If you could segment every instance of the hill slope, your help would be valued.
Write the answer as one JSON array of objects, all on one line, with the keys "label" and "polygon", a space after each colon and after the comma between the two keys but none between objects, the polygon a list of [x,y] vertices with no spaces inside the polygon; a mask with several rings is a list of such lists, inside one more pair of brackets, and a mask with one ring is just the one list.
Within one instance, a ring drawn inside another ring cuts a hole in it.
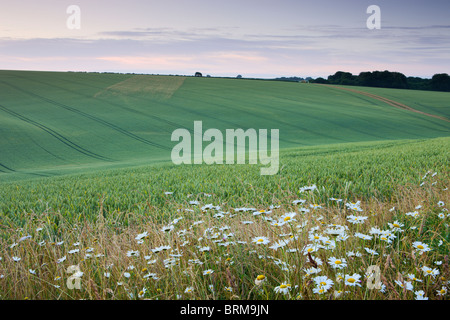
[{"label": "hill slope", "polygon": [[[107,167],[122,167],[169,161],[171,150],[176,143],[171,141],[171,133],[177,128],[186,128],[192,131],[194,121],[203,120],[203,128],[232,129],[280,129],[280,148],[287,148],[351,142],[408,139],[436,138],[449,135],[449,125],[448,121],[393,107],[385,102],[352,92],[316,85],[270,81],[118,74],[0,71],[0,181],[89,171]],[[406,90],[377,89],[375,94],[407,104],[414,102],[414,107],[449,119],[450,108],[441,101],[450,101],[450,93],[439,93],[439,97],[429,92],[423,93]]]}]

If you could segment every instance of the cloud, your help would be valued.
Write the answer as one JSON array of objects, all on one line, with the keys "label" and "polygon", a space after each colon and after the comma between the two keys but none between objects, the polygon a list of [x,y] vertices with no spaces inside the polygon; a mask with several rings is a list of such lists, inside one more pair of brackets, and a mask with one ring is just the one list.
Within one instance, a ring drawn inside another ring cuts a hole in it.
[{"label": "cloud", "polygon": [[136,28],[128,30],[103,31],[90,38],[17,39],[5,38],[0,39],[0,68],[9,68],[22,62],[25,68],[35,66],[53,68],[57,66],[66,70],[81,69],[84,63],[87,71],[107,71],[181,74],[186,73],[190,74],[192,70],[201,69],[206,73],[228,75],[239,73],[255,76],[284,76],[288,75],[309,76],[325,76],[339,70],[344,70],[355,73],[378,69],[383,70],[393,68],[408,75],[430,76],[440,70],[449,68],[448,58],[450,46],[448,30],[450,25],[431,25],[423,27],[402,27],[388,26],[378,30],[355,27],[341,27],[334,25],[321,26],[298,26],[294,28],[276,30],[272,33],[244,33],[238,28],[229,27],[189,28],[181,30],[169,27],[163,28]]}]

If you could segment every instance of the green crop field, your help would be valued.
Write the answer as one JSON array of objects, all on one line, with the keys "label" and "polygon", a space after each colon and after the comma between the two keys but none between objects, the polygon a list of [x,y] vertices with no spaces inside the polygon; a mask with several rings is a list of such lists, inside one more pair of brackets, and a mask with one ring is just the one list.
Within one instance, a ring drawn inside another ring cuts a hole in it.
[{"label": "green crop field", "polygon": [[[448,205],[450,130],[450,93],[324,85],[262,80],[97,73],[0,71],[0,299],[410,299],[425,297],[448,300],[450,235]],[[171,161],[172,131],[183,128],[193,131],[194,121],[202,121],[204,129],[279,129],[280,167],[276,175],[260,176],[260,164],[174,165]],[[367,272],[368,266],[378,266],[381,278],[374,287]],[[81,283],[81,288],[71,288],[68,283]],[[76,265],[77,274],[67,270]]]}]

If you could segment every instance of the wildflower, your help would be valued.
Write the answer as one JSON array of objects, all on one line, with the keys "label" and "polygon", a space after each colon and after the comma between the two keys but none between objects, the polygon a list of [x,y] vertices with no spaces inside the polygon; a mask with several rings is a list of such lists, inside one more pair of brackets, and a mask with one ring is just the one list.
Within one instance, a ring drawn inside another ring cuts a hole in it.
[{"label": "wildflower", "polygon": [[174,226],[170,224],[171,225],[163,226],[161,229],[161,231],[164,232],[169,232],[173,230],[174,228]]},{"label": "wildflower", "polygon": [[414,274],[407,274],[407,276],[410,280],[419,282],[423,282],[423,281],[416,278]]},{"label": "wildflower", "polygon": [[66,260],[66,256],[63,257],[57,260],[57,262],[58,264]]},{"label": "wildflower", "polygon": [[378,228],[374,227],[372,227],[369,232],[369,233],[374,235],[378,235],[382,234],[382,230]]},{"label": "wildflower", "polygon": [[252,239],[252,242],[258,244],[266,244],[270,242],[268,238],[263,236],[259,237],[256,237]]},{"label": "wildflower", "polygon": [[291,203],[296,204],[300,204],[298,203],[303,204],[307,201],[306,200],[300,199],[299,199],[297,200],[295,200]]},{"label": "wildflower", "polygon": [[329,264],[335,269],[341,269],[346,267],[347,265],[346,260],[344,259],[338,259],[334,257],[330,257],[328,260]]},{"label": "wildflower", "polygon": [[317,251],[320,248],[316,245],[309,244],[303,248],[303,251],[304,255]]},{"label": "wildflower", "polygon": [[277,293],[281,293],[285,294],[289,293],[290,288],[291,290],[291,285],[287,283],[283,283],[278,286],[274,288],[274,291]]},{"label": "wildflower", "polygon": [[13,261],[17,262],[21,260],[21,258],[16,256],[13,256],[12,259]]},{"label": "wildflower", "polygon": [[135,251],[132,250],[128,251],[127,250],[127,255],[128,257],[132,257],[139,256],[139,251]]},{"label": "wildflower", "polygon": [[230,287],[225,287],[224,289],[229,292],[232,292],[234,290]]},{"label": "wildflower", "polygon": [[312,268],[305,269],[306,275],[307,276],[314,274],[317,274],[322,270],[319,268],[310,267]]},{"label": "wildflower", "polygon": [[318,276],[313,279],[317,286],[325,290],[325,292],[330,289],[334,282],[326,276]]},{"label": "wildflower", "polygon": [[362,233],[357,232],[353,235],[356,235],[354,236],[362,239],[365,240],[372,240],[373,237],[369,235],[362,234]]},{"label": "wildflower", "polygon": [[18,241],[20,242],[25,240],[28,239],[32,238],[31,235],[26,235],[28,236],[21,237]]},{"label": "wildflower", "polygon": [[357,203],[350,202],[352,203],[346,203],[345,206],[350,210],[359,211],[359,212],[363,211],[361,207],[360,209],[360,201],[355,202]]},{"label": "wildflower", "polygon": [[442,201],[440,201],[436,204],[441,207],[445,205],[446,204]]},{"label": "wildflower", "polygon": [[172,247],[168,246],[162,246],[152,249],[152,252],[156,253],[162,251],[168,250]]},{"label": "wildflower", "polygon": [[148,236],[148,231],[147,233],[146,231],[142,233],[137,235],[135,238],[135,240],[140,240]]},{"label": "wildflower", "polygon": [[184,292],[187,293],[192,293],[194,291],[194,287],[187,287]]},{"label": "wildflower", "polygon": [[294,218],[297,213],[294,212],[284,213],[280,218],[280,221],[284,221],[285,222],[292,220],[296,221],[295,220],[295,218]]},{"label": "wildflower", "polygon": [[266,277],[263,275],[258,275],[255,280],[255,284],[257,285],[261,285],[262,283],[266,281]]},{"label": "wildflower", "polygon": [[364,248],[366,251],[367,252],[373,255],[378,255],[378,254],[375,250],[368,248]]},{"label": "wildflower", "polygon": [[420,215],[418,211],[413,211],[415,212],[407,212],[406,215],[409,216],[416,218],[418,218]]},{"label": "wildflower", "polygon": [[208,275],[214,273],[214,270],[210,269],[203,271],[203,275]]},{"label": "wildflower", "polygon": [[158,278],[156,273],[149,273],[143,276],[144,280],[145,279],[151,278],[155,280],[159,279]]},{"label": "wildflower", "polygon": [[315,185],[311,185],[313,186],[305,186],[300,188],[299,191],[301,193],[303,193],[305,191],[313,191],[317,189],[317,186]]},{"label": "wildflower", "polygon": [[318,286],[312,289],[313,293],[322,294],[326,293],[328,290],[321,286]]},{"label": "wildflower", "polygon": [[415,242],[413,242],[413,247],[417,249],[422,255],[423,253],[431,250],[428,246],[427,244],[417,241]]},{"label": "wildflower", "polygon": [[358,283],[362,281],[360,281],[361,276],[358,274],[354,273],[353,275],[349,275],[347,274],[344,279],[345,281],[345,285],[352,286],[362,286]]},{"label": "wildflower", "polygon": [[319,242],[323,240],[325,238],[322,235],[314,233],[310,233],[308,237],[309,237],[309,240],[315,242]]},{"label": "wildflower", "polygon": [[360,216],[350,215],[347,217],[347,221],[353,224],[360,224],[364,223],[364,221],[369,217],[365,216]]},{"label": "wildflower", "polygon": [[357,257],[361,257],[363,255],[359,252],[348,251],[347,254],[348,257],[357,256]]},{"label": "wildflower", "polygon": [[440,290],[437,290],[437,295],[443,296],[447,294],[447,288],[443,286]]},{"label": "wildflower", "polygon": [[276,243],[269,247],[270,248],[276,250],[279,248],[286,246],[289,242],[286,240],[278,240]]},{"label": "wildflower", "polygon": [[429,275],[433,276],[433,278],[437,275],[439,274],[439,270],[435,268],[434,269],[428,268],[430,267],[423,266],[422,268],[422,272],[423,271],[425,276]]},{"label": "wildflower", "polygon": [[144,297],[147,290],[148,289],[144,288],[138,293],[138,297],[141,298],[143,298]]},{"label": "wildflower", "polygon": [[130,278],[131,276],[131,274],[127,272],[124,272],[123,276],[126,278]]},{"label": "wildflower", "polygon": [[414,292],[416,297],[415,296],[415,300],[428,300],[428,297],[423,296],[425,295],[425,292],[422,290],[419,291],[416,291]]},{"label": "wildflower", "polygon": [[394,223],[388,223],[388,224],[392,231],[398,231],[402,232],[404,230],[400,229],[405,225],[397,221],[392,222]]},{"label": "wildflower", "polygon": [[73,254],[78,252],[81,250],[77,249],[75,249],[68,251],[69,254]]},{"label": "wildflower", "polygon": [[200,253],[201,252],[210,251],[210,247],[208,246],[203,247],[199,248]]},{"label": "wildflower", "polygon": [[394,280],[394,282],[400,286],[401,288],[405,288],[406,290],[411,291],[413,290],[413,287],[412,282],[407,281],[403,282],[402,282],[398,280]]},{"label": "wildflower", "polygon": [[36,275],[34,274],[36,274],[36,270],[29,269],[29,273]]}]

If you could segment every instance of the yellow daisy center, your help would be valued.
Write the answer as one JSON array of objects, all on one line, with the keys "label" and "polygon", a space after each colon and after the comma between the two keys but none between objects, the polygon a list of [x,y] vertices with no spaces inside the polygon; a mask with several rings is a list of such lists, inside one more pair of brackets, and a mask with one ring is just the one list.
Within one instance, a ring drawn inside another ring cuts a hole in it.
[{"label": "yellow daisy center", "polygon": [[308,248],[307,250],[308,252],[312,252],[314,250],[312,248]]},{"label": "yellow daisy center", "polygon": [[257,242],[263,242],[265,240],[261,239],[258,239]]},{"label": "yellow daisy center", "polygon": [[287,285],[283,284],[282,285],[281,283],[280,288],[283,289],[287,288]]},{"label": "yellow daisy center", "polygon": [[288,216],[284,218],[284,221],[287,221],[291,219],[292,218]]},{"label": "yellow daisy center", "polygon": [[395,223],[392,225],[397,228],[401,227],[400,226],[399,224]]},{"label": "yellow daisy center", "polygon": [[263,275],[258,275],[257,278],[257,280],[261,280],[265,279],[265,276]]},{"label": "yellow daisy center", "polygon": [[354,283],[356,280],[354,278],[350,278],[346,280],[350,283]]},{"label": "yellow daisy center", "polygon": [[341,264],[342,263],[341,260],[337,260],[336,259],[335,264]]},{"label": "yellow daisy center", "polygon": [[326,282],[322,282],[324,281],[320,282],[321,285],[326,285]]},{"label": "yellow daisy center", "polygon": [[418,245],[417,248],[420,249],[424,249],[424,246],[422,245]]}]

